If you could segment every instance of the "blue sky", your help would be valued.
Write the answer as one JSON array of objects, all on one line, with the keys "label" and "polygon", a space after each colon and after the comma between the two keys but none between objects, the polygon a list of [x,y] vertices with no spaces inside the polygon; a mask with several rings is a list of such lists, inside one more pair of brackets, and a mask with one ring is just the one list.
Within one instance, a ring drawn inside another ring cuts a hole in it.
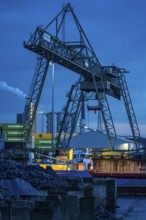
[{"label": "blue sky", "polygon": [[[102,65],[110,65],[114,64],[120,67],[123,67],[130,71],[126,76],[127,81],[136,116],[142,136],[146,136],[146,91],[145,87],[146,81],[145,67],[146,61],[146,0],[85,0],[73,1],[69,1],[73,7],[74,11],[86,34],[99,60]],[[17,88],[17,93],[22,92],[27,94],[34,73],[36,62],[36,55],[29,51],[23,48],[23,41],[27,41],[30,35],[38,25],[42,25],[46,26],[57,14],[62,9],[62,3],[67,3],[67,1],[55,0],[30,1],[10,0],[1,1],[0,8],[0,29],[1,31],[0,38],[0,98],[1,102],[0,107],[0,123],[11,123],[16,122],[16,114],[22,112],[25,104],[25,99],[22,94],[18,95],[11,90]],[[68,90],[78,77],[78,75],[58,65],[55,65],[55,111],[60,111],[65,104],[66,100],[65,95]],[[127,117],[123,101],[114,100],[109,96],[109,101],[113,118],[118,134],[123,135],[130,134]],[[42,95],[39,108],[43,108],[46,112],[51,110],[51,70],[49,69]],[[96,127],[97,115],[91,112],[87,115],[86,120],[90,127]],[[4,81],[11,89],[9,91],[2,87]],[[72,24],[66,21],[66,25],[72,27]]]}]

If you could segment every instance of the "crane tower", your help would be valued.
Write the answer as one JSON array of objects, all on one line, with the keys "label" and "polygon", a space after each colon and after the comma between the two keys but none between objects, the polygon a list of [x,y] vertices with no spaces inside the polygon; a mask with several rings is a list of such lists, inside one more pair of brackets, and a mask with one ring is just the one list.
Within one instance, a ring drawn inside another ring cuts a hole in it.
[{"label": "crane tower", "polygon": [[[97,57],[87,37],[74,12],[70,4],[67,4],[48,25],[44,28],[38,26],[27,42],[24,42],[24,47],[29,50],[37,54],[38,57],[35,72],[27,99],[27,105],[34,103],[34,110],[31,119],[28,111],[25,116],[24,127],[26,126],[29,128],[25,134],[27,142],[28,141],[33,121],[35,116],[39,101],[50,62],[56,63],[74,72],[79,75],[79,80],[73,84],[69,92],[67,102],[65,108],[65,112],[64,116],[58,137],[58,143],[64,133],[64,142],[63,140],[64,147],[68,147],[79,115],[81,110],[82,100],[88,100],[94,95],[101,108],[102,117],[109,143],[110,148],[113,149],[115,145],[117,136],[111,113],[111,112],[107,96],[109,95],[119,100],[123,97],[131,127],[135,142],[140,135],[128,90],[124,76],[126,69],[113,66],[102,66]],[[66,31],[65,41],[62,40],[62,25],[64,25],[64,21],[66,21],[66,26],[68,17],[72,18],[73,24],[73,30],[68,32]],[[68,126],[64,127],[64,123],[67,123],[66,117],[68,117]],[[70,123],[71,119],[74,123]]]}]

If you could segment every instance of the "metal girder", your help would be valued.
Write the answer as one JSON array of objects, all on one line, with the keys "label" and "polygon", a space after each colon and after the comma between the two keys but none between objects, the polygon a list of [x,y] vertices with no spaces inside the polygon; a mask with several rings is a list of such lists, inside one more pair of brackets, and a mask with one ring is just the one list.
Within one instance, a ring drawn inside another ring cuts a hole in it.
[{"label": "metal girder", "polygon": [[26,143],[29,143],[29,138],[32,128],[38,105],[42,91],[46,76],[49,65],[49,60],[46,59],[40,56],[38,56],[37,61],[35,72],[32,80],[29,93],[28,93],[25,107],[24,112],[23,130],[22,134],[26,141]]},{"label": "metal girder", "polygon": [[122,95],[125,105],[125,106],[127,113],[132,134],[137,150],[140,149],[140,142],[139,144],[140,136],[140,132],[137,121],[134,110],[130,95],[128,87],[124,73],[128,73],[127,72],[124,68],[121,68],[113,67],[113,71],[115,71],[115,72],[118,76],[121,89]]},{"label": "metal girder", "polygon": [[[87,83],[92,83],[94,88],[90,91],[94,91],[97,99],[101,106],[103,119],[109,142],[110,147],[113,148],[115,144],[116,138],[116,134],[106,94],[110,95],[116,98],[120,99],[120,88],[118,83],[115,83],[115,81],[118,81],[117,76],[111,72],[110,72],[108,68],[104,68],[99,62],[93,49],[82,28],[71,7],[69,3],[45,28],[37,27],[36,31],[32,34],[28,42],[24,42],[24,47],[36,53],[42,57],[47,60],[51,60],[52,62],[57,63],[75,72],[82,76]],[[71,13],[77,28],[79,39],[78,41],[72,41],[64,42],[59,39],[59,35],[63,21],[63,20],[68,12]],[[50,34],[48,30],[55,22],[55,31],[54,35]],[[108,89],[104,84],[109,84]],[[75,105],[77,109],[78,108],[79,103]],[[97,84],[101,84],[98,88]],[[102,92],[102,100],[100,95]],[[76,108],[76,115],[78,111]],[[59,20],[60,15],[61,19]]]},{"label": "metal girder", "polygon": [[[55,63],[57,63],[79,74],[84,77],[85,81],[89,82],[93,82],[92,74],[95,78],[95,81],[100,85],[102,92],[104,92],[116,98],[120,99],[120,92],[119,94],[120,89],[118,84],[114,81],[118,81],[117,77],[111,72],[101,66],[93,50],[89,49],[86,45],[79,45],[78,48],[70,45],[61,41],[55,37],[48,33],[43,29],[39,27],[38,26],[36,30],[27,43],[25,41],[24,43],[24,47],[38,54],[47,59],[51,60]],[[105,87],[103,90],[103,84],[108,84],[108,89]],[[101,83],[101,76],[102,78],[103,83]]]},{"label": "metal girder", "polygon": [[[97,99],[97,95],[96,91],[88,93],[84,92],[84,96],[82,90],[80,89],[80,85],[83,79],[80,76],[80,78],[76,83],[72,85],[70,90],[68,94],[68,98],[67,103],[63,110],[64,112],[64,116],[61,124],[60,131],[58,136],[57,145],[59,144],[63,147],[69,147],[70,141],[72,137],[81,110],[82,101],[94,100]],[[116,133],[112,119],[110,110],[108,103],[106,99],[105,93],[99,93],[97,90],[98,94],[98,98],[99,106],[101,106],[101,111],[104,124],[107,133],[110,149],[111,147],[112,150],[115,145],[116,141]]]},{"label": "metal girder", "polygon": [[61,124],[60,131],[57,138],[57,145],[62,144],[60,145],[64,148],[68,148],[74,131],[77,123],[81,108],[82,95],[80,94],[82,93],[80,89],[80,82],[82,81],[82,77],[80,77],[78,81],[72,85],[70,90],[68,93],[68,99],[65,107],[63,108],[64,116]]},{"label": "metal girder", "polygon": [[94,75],[91,76],[93,76],[93,80],[95,88],[96,95],[99,103],[99,105],[101,109],[102,116],[105,128],[108,139],[110,149],[113,150],[115,146],[116,142],[117,136],[115,128],[112,117],[108,101],[104,87],[104,86],[103,82],[104,83],[101,76],[101,80],[102,86],[103,90],[102,88],[102,94],[98,89]]},{"label": "metal girder", "polygon": [[85,56],[69,46],[58,39],[54,37],[50,34],[46,33],[45,30],[44,30],[39,27],[38,27],[35,32],[27,43],[24,43],[24,47],[38,54],[47,59],[51,59],[54,63],[57,63],[77,73],[78,73],[88,80],[92,80],[92,73],[97,76],[98,81],[100,78],[99,73],[98,75],[99,70],[99,66],[97,64],[93,59],[93,57],[88,64],[88,57],[85,57]]},{"label": "metal girder", "polygon": [[[88,39],[77,18],[70,4],[67,4],[49,24],[45,28],[37,27],[35,32],[31,36],[28,42],[24,42],[24,47],[34,52],[52,60],[57,63],[83,76],[86,81],[93,81],[92,74],[95,75],[96,81],[101,81],[101,76],[102,74],[103,81],[107,82],[112,85],[109,90],[104,90],[107,94],[119,99],[121,98],[118,94],[120,89],[118,84],[113,85],[115,81],[116,77],[112,72],[109,72],[109,69],[102,66],[101,65]],[[64,42],[60,40],[62,35],[60,35],[62,26],[64,21],[68,14],[71,14],[75,25],[74,29],[72,31],[78,36],[78,40],[70,40],[71,36]],[[53,32],[54,30],[54,34],[49,34]]]}]

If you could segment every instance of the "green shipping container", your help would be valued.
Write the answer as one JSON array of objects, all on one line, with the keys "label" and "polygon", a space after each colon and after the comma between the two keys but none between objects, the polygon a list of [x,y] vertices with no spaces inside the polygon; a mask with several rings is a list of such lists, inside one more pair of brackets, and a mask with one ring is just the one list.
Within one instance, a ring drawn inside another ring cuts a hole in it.
[{"label": "green shipping container", "polygon": [[[42,145],[52,144],[52,140],[42,139],[36,139],[35,141],[35,145],[37,145],[42,144],[40,145],[44,144]],[[57,140],[54,140],[55,145],[57,142]]]},{"label": "green shipping container", "polygon": [[35,147],[35,148],[40,149],[51,149],[52,147],[52,145],[48,146],[47,144],[47,146],[43,145],[38,145],[36,146]]},{"label": "green shipping container", "polygon": [[3,133],[8,137],[19,137],[25,134],[23,133],[25,132],[19,131],[8,131]]},{"label": "green shipping container", "polygon": [[[23,129],[23,125],[21,124],[2,124],[2,129],[5,130],[19,130]],[[29,127],[29,125],[25,125],[25,129],[28,129]]]},{"label": "green shipping container", "polygon": [[7,137],[5,140],[5,142],[25,142],[26,141],[25,138],[22,138],[18,137],[20,138],[16,137]]}]

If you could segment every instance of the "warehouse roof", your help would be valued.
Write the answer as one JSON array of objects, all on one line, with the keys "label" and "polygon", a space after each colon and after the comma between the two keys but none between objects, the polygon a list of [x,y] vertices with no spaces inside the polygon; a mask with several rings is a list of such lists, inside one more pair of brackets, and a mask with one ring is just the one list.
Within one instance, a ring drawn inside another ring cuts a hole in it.
[{"label": "warehouse roof", "polygon": [[[70,144],[70,148],[109,148],[109,144],[107,135],[105,133],[97,131],[90,131],[79,135],[72,137]],[[115,148],[118,149],[120,145],[127,143],[131,143],[132,142],[126,139],[118,138],[117,137]]]}]

